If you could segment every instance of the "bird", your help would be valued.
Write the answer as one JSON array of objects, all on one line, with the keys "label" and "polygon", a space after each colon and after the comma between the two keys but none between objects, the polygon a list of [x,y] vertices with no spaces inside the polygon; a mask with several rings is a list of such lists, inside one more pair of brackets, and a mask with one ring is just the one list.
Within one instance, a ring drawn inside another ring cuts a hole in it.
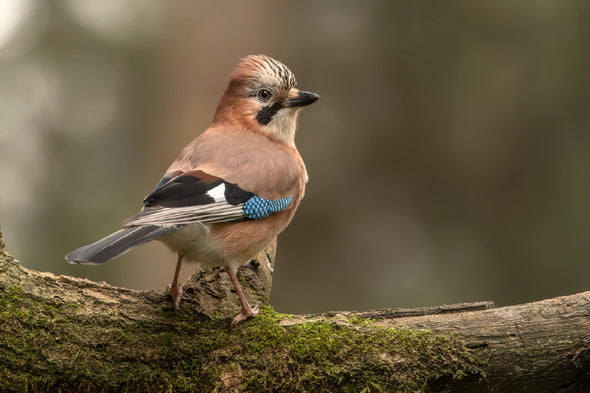
[{"label": "bird", "polygon": [[186,146],[168,168],[156,187],[143,201],[143,206],[139,213],[123,221],[123,228],[91,244],[80,247],[64,256],[67,262],[78,264],[100,264],[111,260],[138,246],[154,240],[162,241],[178,257],[172,282],[166,287],[166,293],[172,298],[174,310],[179,310],[183,290],[178,277],[183,261],[196,262],[206,267],[223,266],[235,287],[241,306],[241,311],[231,322],[232,327],[259,314],[259,306],[250,306],[236,277],[237,269],[266,247],[291,221],[304,195],[308,176],[306,167],[295,145],[295,137],[298,115],[302,108],[319,100],[319,94],[298,89],[294,74],[282,63],[266,55],[250,55],[241,59],[229,76],[229,81],[208,128]]}]

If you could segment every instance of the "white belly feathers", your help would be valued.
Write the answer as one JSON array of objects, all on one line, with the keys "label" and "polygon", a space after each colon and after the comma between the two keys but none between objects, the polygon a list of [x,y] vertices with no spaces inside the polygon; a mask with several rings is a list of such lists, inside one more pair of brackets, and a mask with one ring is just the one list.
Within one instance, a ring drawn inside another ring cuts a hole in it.
[{"label": "white belly feathers", "polygon": [[185,261],[197,262],[208,267],[213,267],[228,264],[224,260],[219,249],[210,235],[209,225],[198,222],[186,225],[177,230],[159,238],[163,242],[174,252],[183,252]]}]

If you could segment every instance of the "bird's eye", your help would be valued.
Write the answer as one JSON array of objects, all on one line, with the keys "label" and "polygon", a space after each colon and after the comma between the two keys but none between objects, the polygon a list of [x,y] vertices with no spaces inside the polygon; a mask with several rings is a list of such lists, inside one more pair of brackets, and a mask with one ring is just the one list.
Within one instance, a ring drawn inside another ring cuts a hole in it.
[{"label": "bird's eye", "polygon": [[272,94],[269,90],[265,89],[262,89],[257,92],[257,97],[260,101],[265,102],[269,100],[271,98]]}]

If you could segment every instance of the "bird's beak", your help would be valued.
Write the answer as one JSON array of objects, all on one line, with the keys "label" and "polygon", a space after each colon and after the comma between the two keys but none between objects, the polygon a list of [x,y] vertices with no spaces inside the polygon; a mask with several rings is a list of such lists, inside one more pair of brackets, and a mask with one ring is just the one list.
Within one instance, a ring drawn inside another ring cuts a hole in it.
[{"label": "bird's beak", "polygon": [[319,99],[319,95],[311,92],[299,91],[297,96],[294,98],[283,99],[283,107],[301,107],[309,105],[315,102]]}]

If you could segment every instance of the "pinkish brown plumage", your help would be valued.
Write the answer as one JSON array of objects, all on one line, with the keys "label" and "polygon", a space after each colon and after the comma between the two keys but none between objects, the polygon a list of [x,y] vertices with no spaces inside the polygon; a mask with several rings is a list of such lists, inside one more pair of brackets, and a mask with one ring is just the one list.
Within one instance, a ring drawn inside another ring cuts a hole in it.
[{"label": "pinkish brown plumage", "polygon": [[151,194],[146,197],[142,211],[124,222],[126,227],[94,243],[70,252],[65,258],[72,263],[102,263],[114,258],[134,247],[155,239],[162,241],[179,256],[173,281],[167,290],[178,309],[183,290],[178,281],[178,276],[183,260],[195,261],[206,266],[224,266],[236,288],[242,306],[240,314],[233,319],[232,326],[259,313],[257,307],[252,308],[245,297],[235,275],[238,267],[252,258],[268,244],[290,223],[304,193],[307,180],[306,168],[295,146],[294,138],[298,113],[301,108],[314,102],[320,97],[315,94],[298,90],[294,75],[285,65],[267,56],[257,55],[243,58],[230,75],[230,80],[208,129],[183,149]]}]

